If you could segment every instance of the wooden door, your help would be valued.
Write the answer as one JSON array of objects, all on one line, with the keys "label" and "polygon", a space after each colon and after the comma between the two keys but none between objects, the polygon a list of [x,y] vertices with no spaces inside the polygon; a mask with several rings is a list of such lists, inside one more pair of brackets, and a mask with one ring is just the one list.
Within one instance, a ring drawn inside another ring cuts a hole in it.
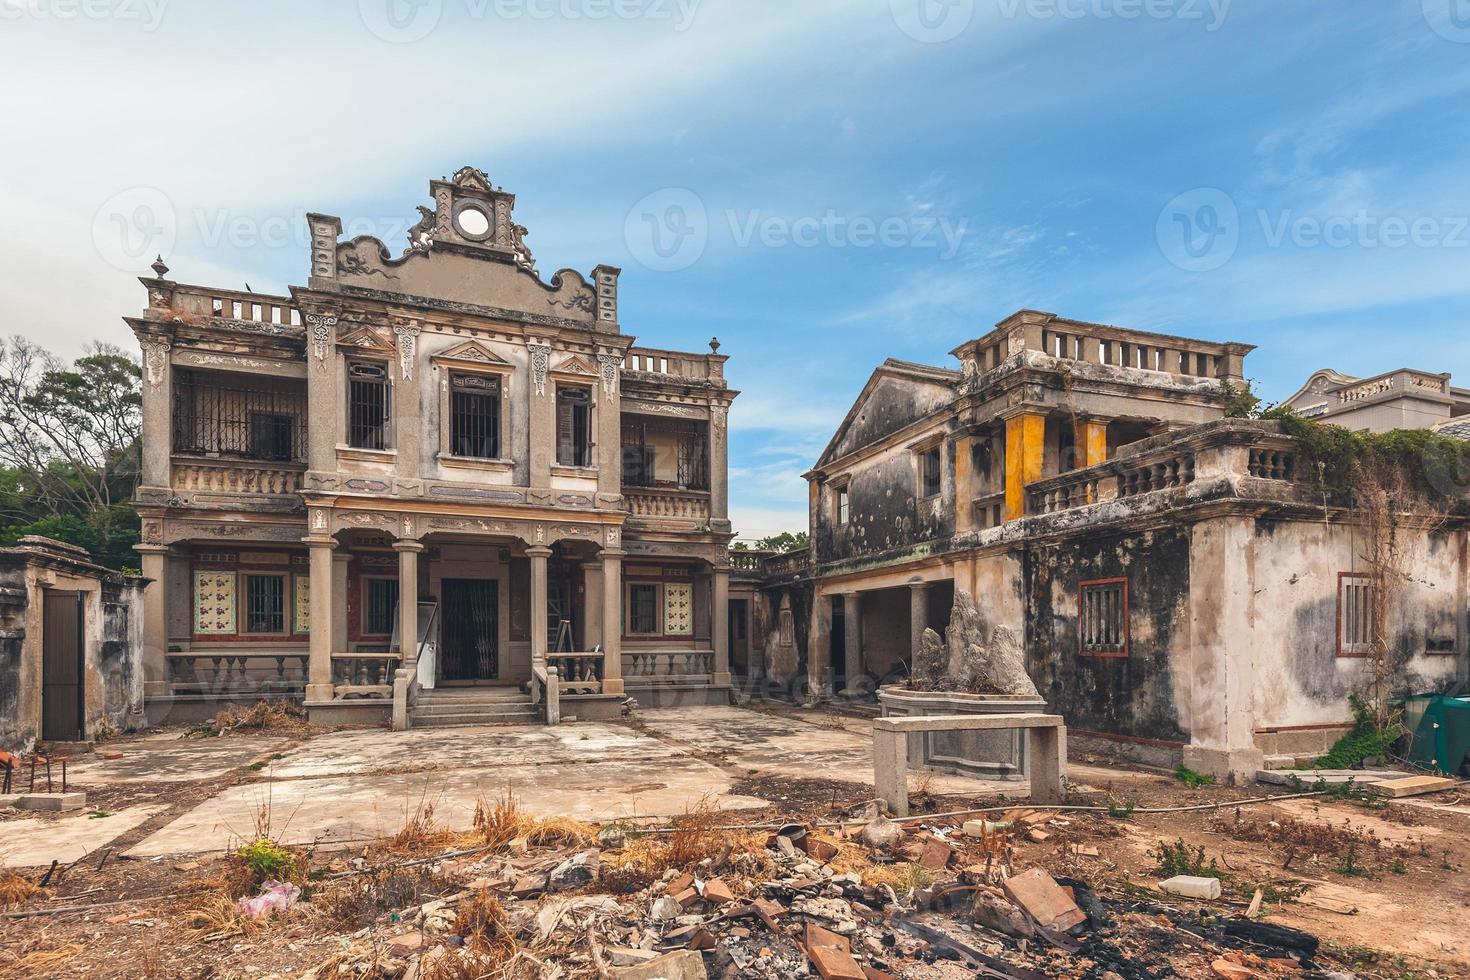
[{"label": "wooden door", "polygon": [[81,592],[48,592],[44,594],[43,619],[42,736],[45,741],[84,741],[84,649],[83,608]]}]

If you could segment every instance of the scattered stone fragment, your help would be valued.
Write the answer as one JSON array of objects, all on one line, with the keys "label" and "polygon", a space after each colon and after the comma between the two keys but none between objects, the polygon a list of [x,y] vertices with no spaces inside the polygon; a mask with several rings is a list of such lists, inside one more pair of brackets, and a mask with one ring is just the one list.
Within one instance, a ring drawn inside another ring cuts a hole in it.
[{"label": "scattered stone fragment", "polygon": [[392,937],[388,943],[390,955],[400,958],[406,958],[421,952],[427,944],[427,940],[423,932],[416,930]]},{"label": "scattered stone fragment", "polygon": [[734,893],[724,881],[719,879],[714,879],[705,883],[703,896],[704,900],[716,905],[723,905],[733,903],[735,899]]},{"label": "scattered stone fragment", "polygon": [[571,857],[550,872],[547,887],[553,892],[574,890],[591,884],[597,875],[600,857],[598,850],[587,850]]},{"label": "scattered stone fragment", "polygon": [[610,969],[609,974],[615,980],[707,980],[708,976],[701,953],[691,950],[681,950],[660,956],[640,965]]},{"label": "scattered stone fragment", "polygon": [[1085,922],[1088,917],[1044,869],[1034,868],[1006,880],[1003,886],[1007,896],[1043,927],[1067,931]]},{"label": "scattered stone fragment", "polygon": [[860,841],[867,846],[874,849],[886,849],[894,846],[903,838],[903,830],[900,825],[879,814],[865,826],[859,836]]},{"label": "scattered stone fragment", "polygon": [[1161,882],[1160,888],[1169,893],[1202,900],[1217,900],[1221,894],[1221,884],[1218,878],[1180,875]]}]

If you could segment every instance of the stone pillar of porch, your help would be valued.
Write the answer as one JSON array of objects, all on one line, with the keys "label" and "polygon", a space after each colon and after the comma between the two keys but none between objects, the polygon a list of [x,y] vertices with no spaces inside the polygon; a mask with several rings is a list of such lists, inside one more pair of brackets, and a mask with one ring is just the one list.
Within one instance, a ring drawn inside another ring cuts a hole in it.
[{"label": "stone pillar of porch", "polygon": [[344,551],[338,551],[333,557],[332,595],[339,598],[333,604],[332,646],[334,651],[348,651],[348,568],[351,557]]},{"label": "stone pillar of porch", "polygon": [[853,685],[863,673],[861,598],[860,593],[850,592],[843,595],[844,610],[845,674],[844,693],[849,694],[856,693]]},{"label": "stone pillar of porch", "polygon": [[1013,521],[1026,515],[1026,486],[1042,477],[1045,455],[1045,415],[1035,413],[1023,413],[1006,419],[1005,482],[1005,521]]},{"label": "stone pillar of porch", "polygon": [[923,634],[928,627],[928,583],[919,582],[910,584],[910,601],[911,651],[910,668],[917,662],[922,649]]},{"label": "stone pillar of porch", "polygon": [[622,694],[626,692],[622,672],[621,647],[622,623],[622,562],[625,552],[605,548],[602,554],[601,582],[602,600],[601,632],[604,655],[603,682],[603,694]]},{"label": "stone pillar of porch", "polygon": [[832,690],[832,680],[830,676],[831,610],[831,597],[817,590],[813,600],[811,625],[808,636],[807,651],[807,663],[808,681],[812,698],[817,699],[830,697]]},{"label": "stone pillar of porch", "polygon": [[310,610],[309,662],[306,702],[330,702],[334,696],[332,657],[333,651],[333,624],[334,596],[332,588],[335,540],[330,537],[309,537],[305,540],[309,547]]},{"label": "stone pillar of porch", "polygon": [[416,670],[418,655],[417,631],[418,615],[418,555],[426,549],[420,541],[413,539],[400,539],[393,545],[399,556],[399,622],[400,652],[403,669]]},{"label": "stone pillar of porch", "polygon": [[548,560],[552,553],[551,547],[535,546],[525,550],[531,564],[531,602],[530,606],[531,628],[531,649],[533,666],[545,665],[548,649],[548,625],[547,616],[548,594]]},{"label": "stone pillar of porch", "polygon": [[729,687],[731,682],[729,639],[729,590],[730,566],[715,566],[713,574],[712,629],[714,660],[712,684],[717,687]]},{"label": "stone pillar of porch", "polygon": [[171,694],[167,662],[167,547],[162,545],[139,545],[135,547],[141,557],[141,572],[149,581],[143,593],[143,640],[142,659],[145,698]]}]

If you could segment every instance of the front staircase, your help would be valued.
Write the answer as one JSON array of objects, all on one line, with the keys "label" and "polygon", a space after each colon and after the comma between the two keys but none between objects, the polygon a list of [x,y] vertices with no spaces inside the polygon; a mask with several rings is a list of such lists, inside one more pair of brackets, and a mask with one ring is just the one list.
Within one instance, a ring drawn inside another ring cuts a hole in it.
[{"label": "front staircase", "polygon": [[470,687],[420,690],[416,704],[410,710],[411,728],[541,724],[544,720],[541,710],[531,702],[530,696],[515,687]]}]

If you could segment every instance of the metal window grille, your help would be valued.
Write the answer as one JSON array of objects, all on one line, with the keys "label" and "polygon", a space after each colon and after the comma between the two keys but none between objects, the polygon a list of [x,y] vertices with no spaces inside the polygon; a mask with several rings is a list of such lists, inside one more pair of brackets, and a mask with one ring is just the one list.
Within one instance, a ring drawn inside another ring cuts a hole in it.
[{"label": "metal window grille", "polygon": [[177,373],[173,387],[173,452],[272,461],[303,462],[306,440],[305,392],[240,384],[234,376],[182,370]]},{"label": "metal window grille", "polygon": [[399,598],[399,582],[395,579],[367,579],[365,583],[365,594],[363,628],[364,634],[374,636],[391,636]]},{"label": "metal window grille", "polygon": [[557,392],[557,461],[562,466],[586,467],[590,465],[590,426],[591,396],[589,388],[559,388]]},{"label": "metal window grille", "polygon": [[354,363],[348,365],[349,389],[349,445],[359,449],[382,450],[388,448],[389,398],[387,371],[383,365],[370,363]]},{"label": "metal window grille", "polygon": [[285,632],[285,589],[286,575],[246,575],[246,632],[252,634],[275,634]]},{"label": "metal window grille", "polygon": [[[683,489],[705,491],[709,490],[709,469],[707,443],[708,423],[657,419],[634,418],[623,420],[622,432],[623,485],[630,487],[659,487],[656,462],[659,444],[672,441],[676,447],[675,482],[663,481],[668,485]],[[673,438],[650,443],[650,436],[671,436]]]},{"label": "metal window grille", "polygon": [[1377,596],[1377,589],[1369,575],[1342,573],[1339,577],[1338,606],[1338,656],[1366,656],[1372,654],[1373,612]]},{"label": "metal window grille", "polygon": [[651,584],[632,584],[629,589],[629,633],[634,634],[650,635],[659,633],[658,608],[659,586]]},{"label": "metal window grille", "polygon": [[1126,579],[1115,579],[1081,583],[1079,599],[1079,628],[1082,654],[1096,656],[1125,657],[1129,654],[1128,592]]},{"label": "metal window grille", "polygon": [[924,452],[921,457],[922,496],[927,497],[938,495],[941,489],[940,450],[936,447]]},{"label": "metal window grille", "polygon": [[501,383],[499,378],[474,375],[450,375],[451,452],[457,456],[480,459],[501,459],[500,438]]}]

